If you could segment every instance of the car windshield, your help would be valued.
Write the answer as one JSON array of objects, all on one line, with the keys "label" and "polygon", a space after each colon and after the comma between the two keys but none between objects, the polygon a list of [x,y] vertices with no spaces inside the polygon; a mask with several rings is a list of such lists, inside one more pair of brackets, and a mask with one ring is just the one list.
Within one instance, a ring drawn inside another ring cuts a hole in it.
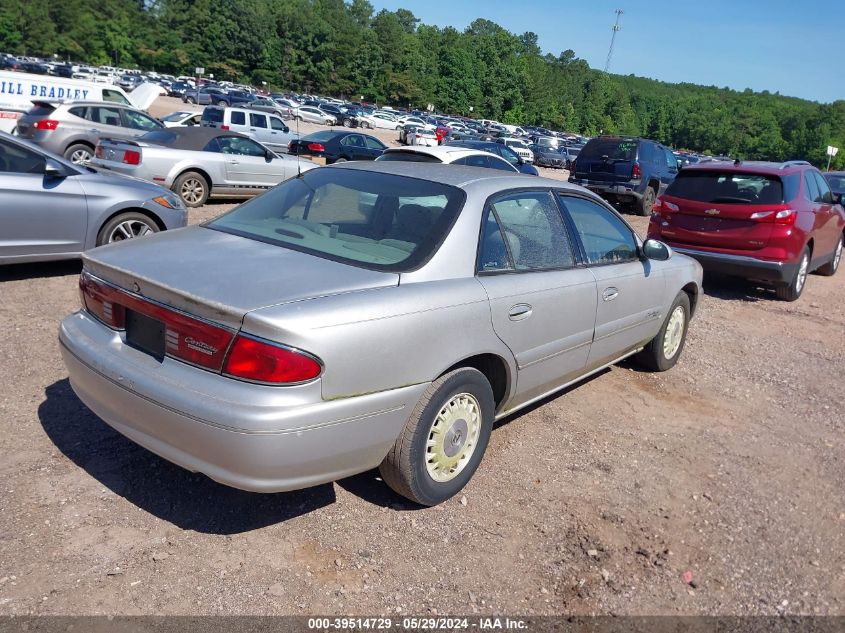
[{"label": "car windshield", "polygon": [[636,159],[637,147],[638,143],[636,139],[616,139],[595,139],[586,145],[582,152],[583,158],[602,158],[606,156],[609,160],[619,160],[628,161]]},{"label": "car windshield", "polygon": [[416,268],[434,253],[451,227],[465,200],[465,195],[460,189],[434,182],[395,175],[349,169],[325,169],[312,170],[286,182],[205,225],[209,228],[375,270],[402,272]]},{"label": "car windshield", "polygon": [[833,191],[837,192],[841,192],[845,191],[845,175],[833,174],[825,174],[825,177],[829,185]]},{"label": "car windshield", "polygon": [[174,112],[160,119],[165,122],[174,122],[179,121],[183,118],[193,113],[190,112]]},{"label": "car windshield", "polygon": [[710,203],[759,204],[780,204],[784,202],[784,188],[781,178],[767,175],[714,171],[682,170],[666,191],[666,195],[687,200]]}]

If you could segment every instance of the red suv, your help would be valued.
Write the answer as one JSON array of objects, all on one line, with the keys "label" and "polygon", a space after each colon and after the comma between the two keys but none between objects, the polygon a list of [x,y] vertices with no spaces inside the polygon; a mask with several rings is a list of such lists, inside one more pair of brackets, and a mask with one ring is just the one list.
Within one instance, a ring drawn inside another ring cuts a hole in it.
[{"label": "red suv", "polygon": [[845,237],[845,211],[818,170],[804,160],[778,163],[737,161],[704,163],[684,167],[655,204],[647,236],[666,242],[679,252],[694,257],[707,270],[773,284],[780,299],[794,301],[802,294],[808,272],[815,270],[824,275],[834,275],[840,263]]}]

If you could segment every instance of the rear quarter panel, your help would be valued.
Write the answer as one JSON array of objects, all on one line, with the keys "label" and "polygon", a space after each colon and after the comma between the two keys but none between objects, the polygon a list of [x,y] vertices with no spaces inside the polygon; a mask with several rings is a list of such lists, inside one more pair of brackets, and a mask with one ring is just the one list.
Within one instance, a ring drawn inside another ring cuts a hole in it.
[{"label": "rear quarter panel", "polygon": [[380,391],[432,381],[455,363],[477,354],[490,353],[500,356],[507,364],[511,383],[515,376],[515,359],[493,330],[487,295],[475,277],[450,280],[402,284],[393,287],[356,292],[284,304],[247,313],[243,323],[244,331],[302,349],[318,356],[325,363],[322,385],[324,399],[333,399]]}]

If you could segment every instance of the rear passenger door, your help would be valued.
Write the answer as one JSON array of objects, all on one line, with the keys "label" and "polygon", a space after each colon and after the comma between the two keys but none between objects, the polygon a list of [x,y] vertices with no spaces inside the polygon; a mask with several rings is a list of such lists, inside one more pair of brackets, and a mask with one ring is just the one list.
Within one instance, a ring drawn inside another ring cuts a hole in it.
[{"label": "rear passenger door", "polygon": [[616,360],[630,351],[645,344],[656,335],[662,323],[665,297],[665,278],[653,261],[640,259],[637,239],[631,229],[615,212],[592,200],[559,191],[557,198],[574,229],[588,271],[592,273],[597,285],[597,300],[595,316],[595,331],[587,364],[588,368],[595,368]]},{"label": "rear passenger door", "polygon": [[88,115],[92,123],[91,133],[97,136],[97,138],[106,138],[111,137],[124,139],[131,138],[138,135],[128,128],[124,126],[121,112],[121,108],[106,106],[93,106],[88,109]]},{"label": "rear passenger door", "polygon": [[550,190],[529,190],[504,194],[492,199],[487,206],[482,224],[477,277],[489,296],[493,326],[498,336],[512,350],[518,366],[516,405],[526,402],[572,380],[582,373],[588,358],[593,333],[597,300],[595,279],[589,270],[579,266],[572,240]]},{"label": "rear passenger door", "polygon": [[816,200],[816,214],[815,229],[816,227],[814,258],[822,258],[827,259],[837,244],[839,236],[838,215],[834,201],[833,195],[827,182],[820,173],[814,170],[809,170],[804,173],[814,178],[816,182],[818,193]]}]

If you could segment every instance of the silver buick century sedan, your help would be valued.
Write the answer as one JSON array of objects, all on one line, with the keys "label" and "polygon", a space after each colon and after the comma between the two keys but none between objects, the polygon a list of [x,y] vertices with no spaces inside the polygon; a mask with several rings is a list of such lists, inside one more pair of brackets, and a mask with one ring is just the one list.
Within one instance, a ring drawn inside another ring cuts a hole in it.
[{"label": "silver buick century sedan", "polygon": [[86,252],[80,283],[84,307],[61,322],[60,343],[73,388],[84,403],[117,431],[166,459],[228,485],[252,491],[285,491],[335,480],[379,466],[384,480],[396,491],[421,505],[434,505],[456,494],[473,475],[487,446],[494,421],[632,354],[649,369],[664,371],[677,363],[701,292],[702,267],[655,240],[643,242],[611,207],[584,189],[559,181],[462,166],[397,162],[351,163],[309,171],[205,224]]}]

